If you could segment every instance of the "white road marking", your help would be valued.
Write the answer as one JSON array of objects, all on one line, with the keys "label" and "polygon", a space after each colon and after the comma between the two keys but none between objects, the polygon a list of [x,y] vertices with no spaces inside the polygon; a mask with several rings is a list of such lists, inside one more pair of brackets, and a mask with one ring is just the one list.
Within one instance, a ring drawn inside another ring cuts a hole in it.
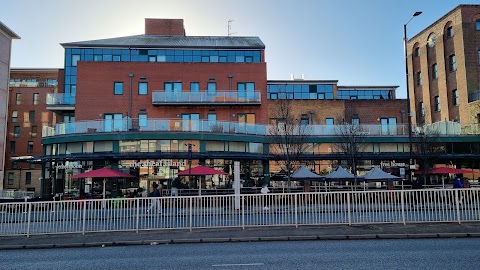
[{"label": "white road marking", "polygon": [[239,266],[260,266],[265,264],[263,263],[247,263],[245,264],[221,264],[211,265],[214,267],[222,267]]}]

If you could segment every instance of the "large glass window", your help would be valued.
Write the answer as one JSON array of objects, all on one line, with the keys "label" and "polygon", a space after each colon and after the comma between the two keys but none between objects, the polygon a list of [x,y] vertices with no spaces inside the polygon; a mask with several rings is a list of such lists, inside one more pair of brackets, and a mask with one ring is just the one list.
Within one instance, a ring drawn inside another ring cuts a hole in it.
[{"label": "large glass window", "polygon": [[191,93],[198,93],[200,89],[199,82],[191,82],[190,85],[190,89]]},{"label": "large glass window", "polygon": [[381,121],[381,134],[384,135],[395,135],[397,134],[397,130],[396,127],[397,123],[396,118],[381,118],[380,123]]},{"label": "large glass window", "polygon": [[39,93],[34,93],[33,96],[33,105],[38,105],[39,103],[39,97],[40,97]]},{"label": "large glass window", "polygon": [[35,121],[35,111],[29,111],[29,121],[30,123],[34,123]]},{"label": "large glass window", "polygon": [[458,90],[456,89],[452,91],[453,103],[453,105],[459,105],[459,99]]},{"label": "large glass window", "polygon": [[146,82],[139,82],[138,85],[138,94],[141,95],[147,95],[148,93],[148,83]]},{"label": "large glass window", "polygon": [[216,82],[208,82],[207,85],[207,94],[210,95],[216,95],[216,93],[217,87]]},{"label": "large glass window", "polygon": [[17,123],[18,119],[18,111],[12,111],[11,122],[13,123]]},{"label": "large glass window", "polygon": [[8,175],[8,185],[13,185],[14,183],[14,172],[9,172]]},{"label": "large glass window", "polygon": [[27,152],[28,153],[33,153],[34,145],[33,141],[28,141]]},{"label": "large glass window", "polygon": [[438,80],[438,66],[436,63],[432,65],[432,79],[436,80],[437,78]]},{"label": "large glass window", "polygon": [[37,135],[37,127],[36,125],[32,125],[31,130],[31,137],[36,137]]},{"label": "large glass window", "polygon": [[77,66],[77,62],[80,61],[80,55],[76,54],[72,54],[74,55],[71,55],[71,66]]},{"label": "large glass window", "polygon": [[20,93],[16,93],[16,105],[21,105],[22,103],[22,94]]},{"label": "large glass window", "polygon": [[15,153],[16,151],[16,141],[10,141],[10,153]]},{"label": "large glass window", "polygon": [[199,114],[197,113],[192,113],[188,114],[182,114],[182,130],[185,131],[198,131],[199,129]]},{"label": "large glass window", "polygon": [[438,96],[436,96],[434,97],[435,111],[438,111],[436,112],[440,111],[440,97]]},{"label": "large glass window", "polygon": [[105,114],[104,117],[104,130],[105,132],[122,131],[126,130],[126,122],[123,121],[123,116],[120,112],[119,114]]},{"label": "large glass window", "polygon": [[456,59],[455,55],[450,55],[449,58],[449,69],[451,72],[456,71],[457,68],[456,63]]},{"label": "large glass window", "polygon": [[255,97],[255,83],[253,82],[242,82],[237,84],[238,98],[254,99]]},{"label": "large glass window", "polygon": [[30,172],[26,172],[25,177],[25,185],[31,185],[32,179],[32,173]]},{"label": "large glass window", "polygon": [[124,88],[122,87],[124,86],[123,82],[114,82],[114,94],[117,95],[123,95]]},{"label": "large glass window", "polygon": [[146,127],[148,124],[148,118],[146,113],[140,113],[139,115],[138,113],[139,123],[139,127]]},{"label": "large glass window", "polygon": [[422,84],[422,74],[421,72],[417,72],[417,86],[421,86]]},{"label": "large glass window", "polygon": [[217,115],[214,113],[209,113],[207,117],[208,117],[208,126],[209,130],[211,130],[216,127]]},{"label": "large glass window", "polygon": [[447,29],[447,38],[451,38],[455,35],[454,34],[453,26],[449,26]]}]

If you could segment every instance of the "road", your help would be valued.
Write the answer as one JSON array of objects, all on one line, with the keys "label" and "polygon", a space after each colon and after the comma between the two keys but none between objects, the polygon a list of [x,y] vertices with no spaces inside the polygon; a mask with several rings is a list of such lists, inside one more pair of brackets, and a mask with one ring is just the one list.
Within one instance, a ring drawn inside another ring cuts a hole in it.
[{"label": "road", "polygon": [[108,269],[257,269],[261,270],[272,269],[418,269],[426,270],[431,269],[479,269],[480,259],[480,239],[462,239],[364,240],[321,241],[260,242],[187,244],[111,247],[22,250],[1,251],[0,256],[0,269],[19,269],[23,270],[32,269],[70,270],[77,269],[93,269],[97,270]]}]

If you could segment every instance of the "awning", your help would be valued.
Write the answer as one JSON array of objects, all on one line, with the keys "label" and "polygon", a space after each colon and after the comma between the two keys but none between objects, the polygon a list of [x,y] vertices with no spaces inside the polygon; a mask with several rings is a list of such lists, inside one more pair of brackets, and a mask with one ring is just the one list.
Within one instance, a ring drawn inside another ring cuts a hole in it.
[{"label": "awning", "polygon": [[107,168],[102,168],[100,169],[94,170],[78,174],[72,176],[72,178],[90,178],[94,177],[105,178],[116,178],[114,177],[123,178],[134,178],[135,176],[128,174],[124,173],[120,171]]}]

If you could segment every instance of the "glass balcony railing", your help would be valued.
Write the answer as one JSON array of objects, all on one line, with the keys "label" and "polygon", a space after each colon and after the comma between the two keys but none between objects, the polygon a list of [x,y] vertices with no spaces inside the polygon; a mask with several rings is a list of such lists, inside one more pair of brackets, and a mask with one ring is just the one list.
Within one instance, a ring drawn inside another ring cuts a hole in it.
[{"label": "glass balcony railing", "polygon": [[[285,130],[271,125],[254,124],[234,122],[201,120],[161,119],[138,119],[122,118],[124,119],[83,121],[56,124],[52,127],[44,126],[42,132],[43,137],[72,134],[123,132],[183,132],[206,133],[241,134],[271,136],[283,134],[278,130]],[[291,135],[300,134],[310,136],[408,136],[408,124],[400,124],[398,125],[314,125],[298,126],[292,129]],[[448,121],[444,121],[420,127],[412,127],[412,134],[415,136],[425,134],[436,135],[440,136],[445,135],[463,135],[480,134],[480,124],[465,125],[461,126],[459,123]]]},{"label": "glass balcony railing", "polygon": [[66,105],[71,106],[75,105],[75,95],[73,95],[69,93],[48,93],[46,98],[46,102],[47,106],[50,105]]},{"label": "glass balcony railing", "polygon": [[155,105],[184,104],[227,104],[231,105],[238,104],[261,104],[261,91],[247,91],[243,92],[233,91],[218,91],[210,93],[211,92],[199,92],[195,93],[191,92],[175,92],[153,91],[152,102]]}]

